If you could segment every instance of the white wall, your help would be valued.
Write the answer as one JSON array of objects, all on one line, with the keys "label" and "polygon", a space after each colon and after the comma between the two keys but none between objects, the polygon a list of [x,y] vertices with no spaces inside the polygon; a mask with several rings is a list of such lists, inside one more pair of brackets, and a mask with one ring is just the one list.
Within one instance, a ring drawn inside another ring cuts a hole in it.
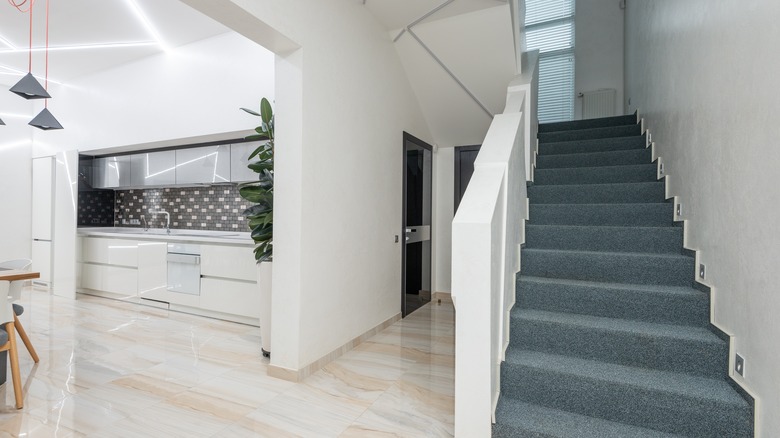
[{"label": "white wall", "polygon": [[452,254],[451,248],[452,242],[452,222],[454,215],[454,147],[446,148],[439,147],[434,154],[434,191],[433,240],[433,291],[438,292],[451,292]]},{"label": "white wall", "polygon": [[[359,2],[290,0],[282,2],[270,0],[185,0],[191,5],[247,35],[252,29],[241,28],[241,22],[257,18],[279,34],[261,35],[257,38],[270,47],[278,36],[285,36],[302,48],[291,53],[279,51],[276,93],[278,104],[275,223],[275,232],[272,365],[296,371],[400,312],[401,243],[394,243],[394,235],[401,235],[402,134],[404,130],[426,141],[433,142],[388,33]],[[249,12],[248,20],[236,20],[236,5]]]},{"label": "white wall", "polygon": [[273,98],[274,88],[273,54],[255,43],[235,33],[228,33],[172,49],[167,53],[144,58],[132,63],[94,74],[55,88],[48,107],[66,129],[59,131],[35,131],[36,155],[46,155],[59,150],[77,149],[81,151],[137,145],[141,148],[151,146],[155,143],[218,134],[225,138],[235,137],[256,125],[258,119],[239,111],[240,107],[258,108],[261,97]]},{"label": "white wall", "polygon": [[[623,72],[624,68],[623,51],[624,12],[619,6],[619,0],[577,0],[575,19],[575,93],[585,92],[611,88],[617,90],[616,101],[616,114],[622,114],[624,109],[623,100],[624,77]],[[575,98],[575,119],[582,119],[582,98]]]},{"label": "white wall", "polygon": [[780,3],[757,0],[738,2],[723,0],[635,0],[628,3],[626,22],[626,57],[627,95],[646,121],[668,174],[668,195],[677,195],[682,202],[686,228],[686,247],[700,250],[701,261],[707,265],[707,284],[713,286],[713,323],[734,336],[734,350],[746,358],[746,376],[734,378],[757,396],[758,437],[780,437],[780,322],[780,290],[777,279],[780,256],[780,233],[777,226],[780,213],[780,125],[777,120],[780,98],[777,76],[780,66],[776,44],[780,39],[780,28],[776,23],[780,13]]}]

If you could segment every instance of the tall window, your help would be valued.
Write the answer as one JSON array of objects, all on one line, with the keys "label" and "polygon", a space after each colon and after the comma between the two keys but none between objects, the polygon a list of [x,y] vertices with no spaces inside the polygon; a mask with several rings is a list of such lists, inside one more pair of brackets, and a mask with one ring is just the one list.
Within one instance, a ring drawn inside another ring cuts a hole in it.
[{"label": "tall window", "polygon": [[551,122],[571,120],[574,118],[574,51],[575,39],[574,28],[575,0],[526,0],[526,10],[525,25],[527,46],[528,50],[540,49],[539,66],[538,118],[540,122]]}]

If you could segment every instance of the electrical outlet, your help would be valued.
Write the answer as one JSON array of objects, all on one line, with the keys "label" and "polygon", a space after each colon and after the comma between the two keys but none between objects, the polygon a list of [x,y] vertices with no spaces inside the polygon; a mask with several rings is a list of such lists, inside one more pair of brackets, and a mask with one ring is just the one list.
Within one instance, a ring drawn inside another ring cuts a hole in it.
[{"label": "electrical outlet", "polygon": [[681,212],[682,212],[681,208],[681,204],[678,203],[676,206],[676,215],[677,217],[681,217],[682,216]]},{"label": "electrical outlet", "polygon": [[702,262],[699,266],[699,277],[703,279],[705,278],[705,266]]},{"label": "electrical outlet", "polygon": [[745,361],[743,357],[739,354],[737,353],[735,358],[734,369],[736,373],[743,377],[745,376]]},{"label": "electrical outlet", "polygon": [[649,130],[646,132],[647,136],[647,143],[648,145],[652,144],[652,136],[650,131]]}]

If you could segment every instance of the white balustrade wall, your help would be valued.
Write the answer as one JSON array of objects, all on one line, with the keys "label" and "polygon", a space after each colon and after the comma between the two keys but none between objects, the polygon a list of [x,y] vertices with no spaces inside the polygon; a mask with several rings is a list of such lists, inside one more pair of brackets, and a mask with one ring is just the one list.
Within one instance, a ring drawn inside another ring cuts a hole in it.
[{"label": "white balustrade wall", "polygon": [[532,169],[532,164],[527,161],[535,157],[536,117],[536,56],[528,56],[522,67],[528,69],[509,84],[505,112],[495,116],[474,165],[474,172],[453,221],[452,234],[452,295],[456,311],[455,418],[455,435],[459,437],[489,437],[500,388],[500,367],[509,339],[509,313],[515,301],[515,276],[520,266],[520,247],[524,241],[524,222],[528,215],[526,180],[527,169]]}]

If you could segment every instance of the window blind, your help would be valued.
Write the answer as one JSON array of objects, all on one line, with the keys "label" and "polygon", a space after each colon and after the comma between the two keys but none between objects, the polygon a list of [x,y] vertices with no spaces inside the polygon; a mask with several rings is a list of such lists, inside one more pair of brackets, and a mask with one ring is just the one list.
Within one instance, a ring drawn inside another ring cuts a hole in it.
[{"label": "window blind", "polygon": [[540,123],[570,120],[574,118],[574,56],[575,36],[574,21],[575,5],[574,0],[526,0],[525,32],[528,50],[538,49],[540,53],[539,66],[539,89],[538,116]]}]

